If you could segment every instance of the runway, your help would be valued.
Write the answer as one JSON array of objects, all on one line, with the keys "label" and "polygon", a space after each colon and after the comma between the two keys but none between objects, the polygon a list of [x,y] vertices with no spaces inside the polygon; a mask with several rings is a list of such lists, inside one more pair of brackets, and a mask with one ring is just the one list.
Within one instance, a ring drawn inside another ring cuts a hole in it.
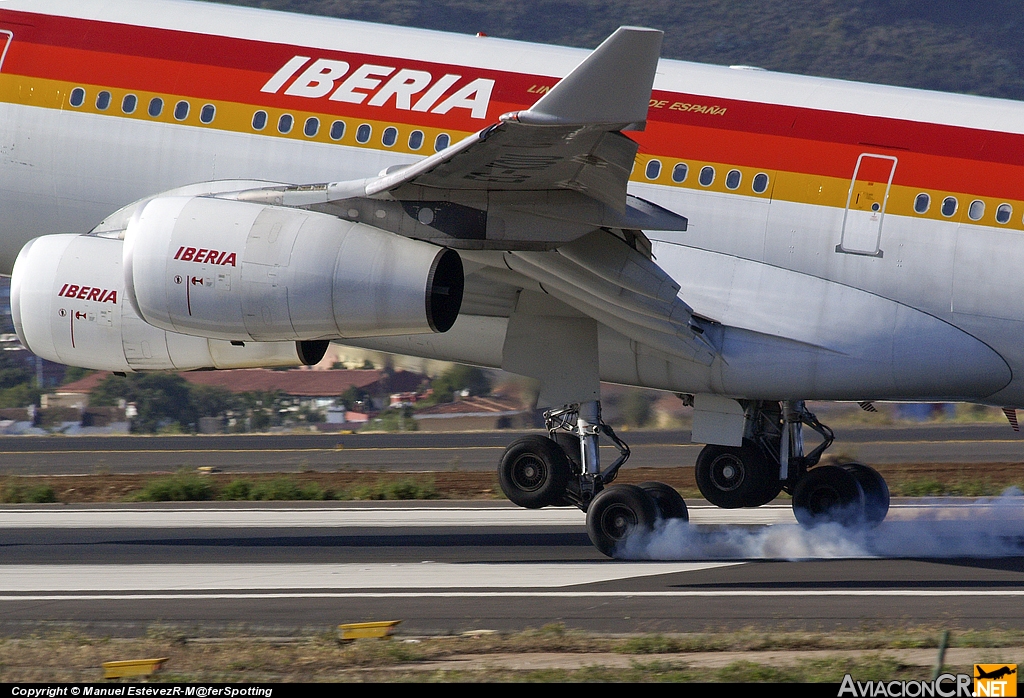
[{"label": "runway", "polygon": [[[886,525],[874,532],[803,532],[784,505],[728,512],[694,502],[685,559],[608,560],[590,546],[581,512],[569,509],[521,510],[504,503],[366,503],[293,505],[136,505],[20,506],[0,509],[0,634],[23,634],[39,628],[38,623],[68,623],[112,636],[142,634],[156,624],[208,635],[243,630],[269,635],[324,631],[341,622],[400,619],[405,634],[524,629],[554,623],[595,632],[682,632],[742,628],[822,630],[884,624],[931,624],[943,627],[1024,627],[1024,507],[1019,497],[980,504],[963,501],[898,503]],[[978,544],[1004,546],[964,555]]]},{"label": "runway", "polygon": [[[345,470],[435,471],[440,470],[493,471],[507,444],[527,432],[497,431],[473,433],[319,434],[124,437],[120,436],[94,437],[0,437],[0,474],[35,475],[61,475],[173,471],[181,467],[215,467],[227,471],[252,473],[309,470]],[[833,452],[841,452],[867,463],[1024,463],[1024,435],[1002,424],[914,426],[910,427],[837,429]],[[691,443],[689,431],[635,431],[620,434],[632,448],[631,465],[654,467],[692,466],[703,445]],[[605,447],[602,457],[610,463],[615,450]]]}]

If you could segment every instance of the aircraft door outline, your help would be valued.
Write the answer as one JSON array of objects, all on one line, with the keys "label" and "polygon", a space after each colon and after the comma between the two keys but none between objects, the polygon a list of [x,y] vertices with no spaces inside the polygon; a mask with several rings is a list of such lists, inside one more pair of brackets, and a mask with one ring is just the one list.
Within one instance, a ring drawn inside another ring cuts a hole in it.
[{"label": "aircraft door outline", "polygon": [[13,32],[9,30],[0,29],[0,44],[2,44],[2,49],[0,49],[0,72],[2,72],[3,64],[10,46],[13,41]]},{"label": "aircraft door outline", "polygon": [[894,156],[866,153],[862,153],[858,158],[850,185],[844,214],[840,244],[836,246],[836,252],[881,258],[883,254],[880,244],[882,226],[898,158]]}]

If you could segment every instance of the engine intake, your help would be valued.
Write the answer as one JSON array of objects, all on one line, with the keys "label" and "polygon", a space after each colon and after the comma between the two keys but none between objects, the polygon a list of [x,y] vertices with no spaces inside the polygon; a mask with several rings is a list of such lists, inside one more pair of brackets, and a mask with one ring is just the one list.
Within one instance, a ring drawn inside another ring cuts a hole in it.
[{"label": "engine intake", "polygon": [[140,316],[150,324],[171,331],[233,341],[315,340],[442,332],[452,328],[461,307],[464,279],[461,257],[454,251],[320,213],[229,200],[195,197],[160,197],[147,204],[130,220],[125,234],[124,274],[127,296]]}]

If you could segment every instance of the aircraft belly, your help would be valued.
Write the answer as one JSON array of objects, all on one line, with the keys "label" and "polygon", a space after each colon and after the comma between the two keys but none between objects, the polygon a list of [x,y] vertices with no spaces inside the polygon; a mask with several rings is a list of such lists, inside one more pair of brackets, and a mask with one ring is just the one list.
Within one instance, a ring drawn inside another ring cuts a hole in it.
[{"label": "aircraft belly", "polygon": [[746,397],[809,399],[981,399],[1006,386],[1012,375],[1004,359],[984,343],[947,322],[881,296],[812,276],[724,254],[659,242],[654,251],[662,267],[682,286],[679,294],[696,312],[721,323],[722,354],[715,392]]}]

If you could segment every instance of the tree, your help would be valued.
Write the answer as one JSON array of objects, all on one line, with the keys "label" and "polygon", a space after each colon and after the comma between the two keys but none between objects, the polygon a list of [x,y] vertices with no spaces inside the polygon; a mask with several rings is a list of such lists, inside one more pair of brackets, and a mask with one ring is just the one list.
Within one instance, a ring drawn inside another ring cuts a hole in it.
[{"label": "tree", "polygon": [[453,400],[455,392],[468,389],[471,395],[481,395],[489,393],[491,389],[490,381],[485,373],[479,368],[459,364],[449,369],[431,383],[435,402],[449,402]]}]

